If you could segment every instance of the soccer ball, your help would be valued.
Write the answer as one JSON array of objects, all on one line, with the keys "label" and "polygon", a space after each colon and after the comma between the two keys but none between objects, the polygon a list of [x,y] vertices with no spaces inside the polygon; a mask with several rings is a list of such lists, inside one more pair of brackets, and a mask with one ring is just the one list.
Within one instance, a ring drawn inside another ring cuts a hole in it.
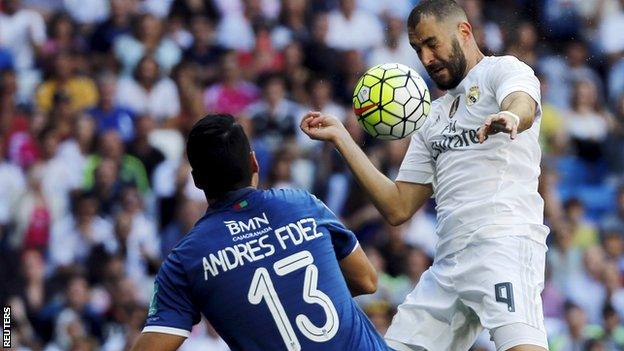
[{"label": "soccer ball", "polygon": [[359,123],[370,135],[379,139],[394,140],[404,138],[420,128],[424,122],[429,112],[431,104],[429,91],[422,77],[414,70],[404,65],[397,63],[387,63],[372,67],[360,78],[355,88],[353,96],[353,108]]}]

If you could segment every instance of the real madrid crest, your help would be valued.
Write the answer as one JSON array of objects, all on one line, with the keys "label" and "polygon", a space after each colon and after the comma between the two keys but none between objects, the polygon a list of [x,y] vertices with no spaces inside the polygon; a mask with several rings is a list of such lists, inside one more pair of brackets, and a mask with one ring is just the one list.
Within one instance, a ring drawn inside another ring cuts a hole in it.
[{"label": "real madrid crest", "polygon": [[480,96],[480,91],[478,87],[479,86],[472,86],[468,91],[466,98],[466,103],[469,107],[475,103],[479,100]]},{"label": "real madrid crest", "polygon": [[449,118],[453,118],[453,117],[457,110],[459,105],[460,100],[460,96],[457,96],[455,100],[453,102],[450,108],[449,113]]}]

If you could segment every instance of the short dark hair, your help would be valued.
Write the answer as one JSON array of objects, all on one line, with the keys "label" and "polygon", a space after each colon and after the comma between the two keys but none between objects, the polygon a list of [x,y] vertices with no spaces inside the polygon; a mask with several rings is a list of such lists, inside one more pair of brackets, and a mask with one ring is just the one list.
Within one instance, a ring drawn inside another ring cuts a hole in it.
[{"label": "short dark hair", "polygon": [[458,15],[465,16],[465,13],[462,7],[453,0],[423,0],[413,8],[409,15],[407,23],[409,28],[413,28],[417,26],[423,16],[434,16],[438,21],[446,19],[454,15]]},{"label": "short dark hair", "polygon": [[252,172],[250,160],[251,148],[247,137],[241,125],[229,114],[209,114],[198,121],[189,133],[186,148],[187,156],[193,171],[193,177],[197,186],[203,190],[208,198],[213,199],[219,198],[230,191],[251,185]]}]

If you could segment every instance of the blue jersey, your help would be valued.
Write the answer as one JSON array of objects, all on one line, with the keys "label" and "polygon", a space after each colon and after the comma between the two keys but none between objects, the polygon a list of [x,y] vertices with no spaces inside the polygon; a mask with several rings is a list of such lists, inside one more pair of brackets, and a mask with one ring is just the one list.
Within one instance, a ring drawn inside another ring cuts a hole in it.
[{"label": "blue jersey", "polygon": [[246,188],[229,193],[224,200],[212,206],[172,251],[163,264],[157,276],[144,332],[151,331],[187,336],[193,325],[200,321],[200,312],[208,319],[232,350],[257,351],[276,350],[332,350],[349,351],[388,350],[383,340],[351,297],[338,263],[356,249],[358,243],[353,233],[344,227],[325,205],[307,192],[294,190],[271,190],[265,191]]}]

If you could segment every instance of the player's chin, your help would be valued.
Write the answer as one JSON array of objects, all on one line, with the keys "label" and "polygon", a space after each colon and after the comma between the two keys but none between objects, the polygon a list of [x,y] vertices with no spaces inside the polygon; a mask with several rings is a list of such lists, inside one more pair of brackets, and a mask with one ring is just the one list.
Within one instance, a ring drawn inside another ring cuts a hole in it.
[{"label": "player's chin", "polygon": [[442,70],[437,72],[435,72],[430,74],[431,79],[433,80],[440,89],[445,90],[451,89],[451,77],[446,68]]}]

